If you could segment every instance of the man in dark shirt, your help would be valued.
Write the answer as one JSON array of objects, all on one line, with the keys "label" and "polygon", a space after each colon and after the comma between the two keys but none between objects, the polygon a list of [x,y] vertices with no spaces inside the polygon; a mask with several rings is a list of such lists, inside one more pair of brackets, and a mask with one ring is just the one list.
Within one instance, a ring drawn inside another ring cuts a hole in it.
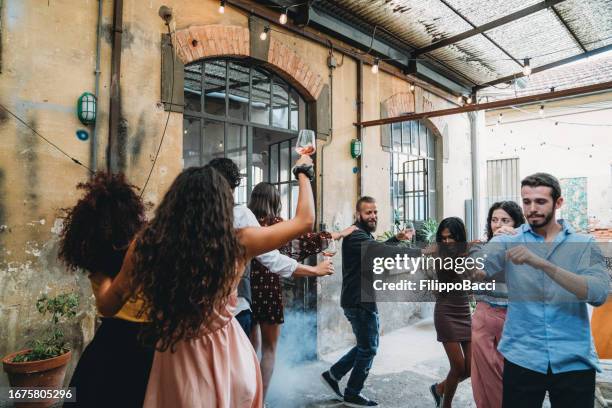
[{"label": "man in dark shirt", "polygon": [[[347,406],[356,407],[364,407],[379,406],[376,402],[360,394],[370,369],[379,344],[379,320],[377,307],[375,302],[361,302],[361,253],[363,244],[376,241],[372,233],[377,229],[377,212],[376,202],[372,197],[364,196],[357,201],[356,208],[357,229],[344,239],[342,246],[342,279],[341,306],[352,327],[357,344],[327,371],[322,374],[323,381]],[[396,244],[403,240],[410,240],[415,230],[405,230],[400,232],[385,243]],[[352,370],[343,396],[340,391],[338,383],[342,377]]]}]

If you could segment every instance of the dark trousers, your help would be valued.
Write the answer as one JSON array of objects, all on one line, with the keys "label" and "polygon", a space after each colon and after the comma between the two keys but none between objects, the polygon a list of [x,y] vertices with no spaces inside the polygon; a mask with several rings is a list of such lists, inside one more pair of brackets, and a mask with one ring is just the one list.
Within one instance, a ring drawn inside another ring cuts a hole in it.
[{"label": "dark trousers", "polygon": [[503,408],[541,408],[547,390],[552,408],[592,408],[594,404],[595,382],[595,369],[580,370],[553,374],[549,366],[547,374],[536,372],[517,365],[504,359],[503,386]]},{"label": "dark trousers", "polygon": [[344,308],[344,313],[351,325],[356,338],[357,345],[354,347],[329,369],[333,378],[339,380],[350,371],[352,371],[344,394],[352,396],[360,394],[376,354],[379,343],[379,320],[378,313],[370,311],[360,307],[354,308]]},{"label": "dark trousers", "polygon": [[238,322],[248,337],[249,337],[251,332],[253,320],[252,319],[252,311],[248,309],[242,311],[237,315],[235,317]]}]

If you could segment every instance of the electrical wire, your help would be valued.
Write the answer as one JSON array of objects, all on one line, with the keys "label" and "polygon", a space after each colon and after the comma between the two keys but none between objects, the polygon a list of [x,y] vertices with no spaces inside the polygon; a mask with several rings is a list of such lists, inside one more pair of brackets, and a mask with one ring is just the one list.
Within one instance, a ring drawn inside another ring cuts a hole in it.
[{"label": "electrical wire", "polygon": [[76,164],[86,169],[91,173],[96,173],[91,169],[82,163],[77,159],[71,156],[58,146],[45,137],[28,124],[25,120],[22,119],[5,106],[2,104],[0,104],[0,108],[1,108],[16,119],[19,122],[33,132],[37,136],[44,140],[44,141],[52,146]]}]

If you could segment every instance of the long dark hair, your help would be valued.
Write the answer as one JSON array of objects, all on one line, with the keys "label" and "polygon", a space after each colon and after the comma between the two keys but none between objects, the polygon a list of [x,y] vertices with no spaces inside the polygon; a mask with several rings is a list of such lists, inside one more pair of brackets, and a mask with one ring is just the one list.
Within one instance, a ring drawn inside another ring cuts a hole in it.
[{"label": "long dark hair", "polygon": [[237,276],[237,262],[243,259],[244,250],[237,240],[233,225],[233,198],[231,189],[225,178],[209,165],[202,167],[193,167],[183,170],[174,181],[155,212],[155,216],[139,237],[135,249],[135,261],[132,286],[141,291],[151,322],[151,329],[159,351],[172,350],[180,340],[197,337],[202,327],[211,322],[215,311],[224,306]]},{"label": "long dark hair", "polygon": [[282,205],[280,195],[277,189],[272,184],[265,182],[261,182],[254,187],[247,207],[251,210],[258,220],[265,221],[273,219],[280,216]]},{"label": "long dark hair", "polygon": [[58,257],[71,271],[80,268],[89,272],[100,272],[111,277],[115,277],[121,268],[125,253],[129,244],[135,235],[145,223],[144,206],[134,187],[127,182],[123,174],[109,174],[105,172],[97,172],[91,180],[77,185],[77,189],[83,190],[85,194],[72,208],[66,209],[63,219],[64,226],[60,236]]},{"label": "long dark hair", "polygon": [[449,217],[442,220],[439,225],[436,234],[436,243],[441,244],[442,242],[442,232],[446,229],[448,229],[451,236],[455,242],[450,244],[446,244],[439,245],[440,249],[440,255],[443,257],[453,257],[464,256],[467,251],[467,232],[463,221],[457,217]]},{"label": "long dark hair", "polygon": [[493,232],[491,226],[491,222],[493,214],[495,210],[500,209],[504,210],[512,219],[514,223],[514,228],[517,228],[525,223],[525,219],[521,208],[518,204],[513,201],[500,201],[502,202],[497,202],[492,205],[489,210],[486,223],[486,228],[487,240],[491,240],[493,237]]}]

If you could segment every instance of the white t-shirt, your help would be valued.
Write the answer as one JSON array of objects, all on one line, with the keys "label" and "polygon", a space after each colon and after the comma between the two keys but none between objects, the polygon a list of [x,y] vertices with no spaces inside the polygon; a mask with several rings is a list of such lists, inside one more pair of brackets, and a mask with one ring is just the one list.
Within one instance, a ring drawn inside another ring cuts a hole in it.
[{"label": "white t-shirt", "polygon": [[[297,261],[280,253],[278,250],[274,250],[260,255],[255,258],[271,272],[279,275],[282,277],[290,277],[297,268]],[[261,227],[255,216],[249,208],[243,205],[234,206],[233,212],[234,214],[234,228],[237,229],[248,227]],[[242,297],[238,297],[238,304],[233,314],[236,315],[242,311],[250,309],[248,301]]]}]

